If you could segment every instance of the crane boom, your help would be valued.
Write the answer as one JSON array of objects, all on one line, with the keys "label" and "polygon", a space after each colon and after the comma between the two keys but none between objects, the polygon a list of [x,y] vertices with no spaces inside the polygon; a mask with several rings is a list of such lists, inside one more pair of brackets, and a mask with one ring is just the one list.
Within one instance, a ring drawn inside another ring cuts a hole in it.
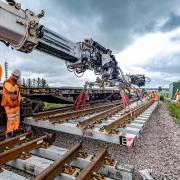
[{"label": "crane boom", "polygon": [[[109,79],[116,78],[119,74],[117,67],[112,64],[116,61],[110,50],[104,47],[91,39],[87,39],[82,42],[77,43],[73,42],[40,24],[40,19],[43,15],[43,12],[37,15],[30,10],[22,10],[21,5],[17,3],[13,0],[8,0],[8,4],[0,0],[0,40],[6,44],[11,46],[15,49],[22,52],[26,53],[30,53],[35,50],[43,52],[62,60],[66,61],[67,67],[71,70],[75,71],[77,75],[83,73],[87,70],[94,70],[95,74],[101,75],[105,78]],[[113,78],[112,74],[113,72]]]},{"label": "crane boom", "polygon": [[40,20],[44,15],[44,11],[37,15],[32,11],[28,9],[24,10],[21,9],[21,5],[13,0],[6,0],[7,3],[0,0],[0,39],[4,44],[24,53],[30,53],[35,50],[37,50],[65,61],[69,71],[73,71],[77,75],[83,75],[86,70],[92,70],[97,75],[101,75],[102,79],[106,81],[116,80],[127,84],[127,81],[126,81],[122,71],[118,65],[118,63],[115,58],[110,49],[107,49],[97,42],[92,39],[85,39],[84,41],[76,43],[56,33],[44,26],[40,24]]}]

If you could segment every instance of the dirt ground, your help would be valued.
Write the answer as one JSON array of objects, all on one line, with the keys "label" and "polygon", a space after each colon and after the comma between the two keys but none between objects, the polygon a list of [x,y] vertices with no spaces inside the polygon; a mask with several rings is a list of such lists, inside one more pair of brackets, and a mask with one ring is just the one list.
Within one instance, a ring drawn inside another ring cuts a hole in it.
[{"label": "dirt ground", "polygon": [[174,118],[170,117],[165,104],[161,103],[158,106],[158,107],[149,120],[146,124],[140,137],[136,143],[136,146],[132,149],[128,149],[125,147],[100,141],[92,140],[88,138],[82,138],[77,136],[69,135],[62,133],[57,133],[57,139],[55,145],[68,148],[72,147],[72,145],[83,140],[84,147],[91,153],[97,152],[97,150],[103,147],[108,146],[110,152],[114,158],[124,163],[127,163],[135,166],[134,180],[138,180],[142,178],[139,175],[138,171],[142,169],[153,169],[152,176],[157,180],[180,180],[180,126],[176,124]]}]

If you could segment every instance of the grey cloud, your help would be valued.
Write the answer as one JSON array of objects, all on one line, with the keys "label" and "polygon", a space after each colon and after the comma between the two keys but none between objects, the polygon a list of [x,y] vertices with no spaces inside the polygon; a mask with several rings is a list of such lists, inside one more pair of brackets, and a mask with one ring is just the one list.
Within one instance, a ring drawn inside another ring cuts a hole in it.
[{"label": "grey cloud", "polygon": [[173,13],[172,12],[169,16],[169,18],[165,24],[161,27],[161,31],[166,32],[176,29],[178,27],[180,27],[180,16]]},{"label": "grey cloud", "polygon": [[[106,46],[111,48],[114,50],[121,50],[127,46],[133,40],[133,36],[135,33],[142,32],[142,29],[145,29],[146,32],[152,31],[156,25],[155,21],[160,18],[166,17],[172,12],[178,8],[179,4],[177,0],[172,1],[166,0],[160,0],[158,1],[154,0],[148,1],[150,0],[137,1],[139,0],[128,0],[124,1],[116,0],[111,1],[107,0],[77,0],[79,1],[68,0],[70,1],[64,0],[59,1],[59,7],[63,8],[67,14],[67,15],[77,19],[83,23],[82,25],[85,26],[87,22],[91,21],[91,20],[96,17],[100,15],[101,19],[97,25],[98,33],[101,32],[101,36],[96,37],[100,42]],[[57,5],[57,0],[53,2]],[[96,36],[97,32],[93,32]]]},{"label": "grey cloud", "polygon": [[[109,49],[110,48],[116,52],[126,48],[134,39],[134,34],[140,36],[144,33],[148,33],[156,30],[157,23],[158,19],[167,18],[169,14],[175,11],[180,7],[179,0],[141,0],[97,0],[55,0],[51,1],[47,0],[42,1],[32,0],[17,0],[23,5],[24,9],[28,8],[38,13],[41,9],[45,9],[45,17],[40,20],[42,24],[64,36],[74,41],[81,41],[85,38],[93,38]],[[55,58],[38,52],[34,52],[30,54],[25,54],[5,48],[3,45],[0,45],[0,52],[1,58],[0,62],[3,62],[2,58],[6,58],[9,62],[10,70],[15,66],[23,71],[27,75],[31,74],[35,76],[40,75],[46,77],[50,84],[60,84],[79,85],[84,83],[82,79],[78,79],[71,73],[67,72],[64,62]],[[13,62],[13,58],[21,59],[22,60]],[[147,69],[151,71],[154,67]],[[158,72],[163,67],[159,67]]]},{"label": "grey cloud", "polygon": [[152,1],[146,0],[141,1],[137,0],[115,0],[111,1],[107,0],[80,0],[76,1],[72,0],[55,0],[51,1],[45,0],[41,3],[34,0],[28,0],[26,1],[20,0],[21,3],[37,11],[41,8],[45,10],[46,13],[44,18],[42,19],[42,23],[47,26],[75,41],[81,41],[85,38],[93,37],[94,38],[105,46],[114,50],[119,51],[123,49],[130,43],[133,41],[133,35],[142,33],[143,30],[146,33],[154,31],[156,28],[156,21],[161,18],[165,18],[171,13],[177,10],[180,6],[179,1],[175,0],[170,1],[168,0],[150,0]]},{"label": "grey cloud", "polygon": [[165,56],[163,56],[159,58],[157,57],[149,61],[147,64],[143,65],[143,68],[148,71],[152,72],[156,72],[167,73],[171,76],[175,75],[179,75],[180,78],[180,62],[179,64],[180,53],[175,53],[177,54],[170,54],[164,57]]},{"label": "grey cloud", "polygon": [[153,75],[151,78],[151,81],[148,85],[147,83],[147,87],[158,87],[159,85],[163,87],[169,87],[169,84],[173,82],[174,81],[178,81],[180,78],[180,62],[179,64],[180,53],[177,53],[173,54],[173,53],[166,56],[158,57],[153,58],[155,59],[148,60],[150,61],[145,64],[139,66],[144,69],[146,72],[157,74],[157,76]]},{"label": "grey cloud", "polygon": [[176,36],[178,35],[174,36],[171,38],[169,39],[173,42],[175,42],[180,41],[180,36]]},{"label": "grey cloud", "polygon": [[[155,87],[153,88],[158,88],[160,86],[164,88],[168,88],[170,83],[172,83],[172,81],[161,78],[160,78],[156,77],[158,78],[151,78],[151,79],[150,83],[147,83],[146,86],[148,88]],[[165,76],[168,74],[164,74]]]},{"label": "grey cloud", "polygon": [[65,62],[39,52],[34,52],[30,54],[24,54],[7,48],[2,45],[0,45],[1,50],[5,50],[0,52],[1,57],[5,58],[1,58],[0,63],[1,64],[3,65],[5,61],[7,61],[9,65],[9,74],[15,68],[19,68],[22,72],[22,76],[26,78],[33,77],[42,77],[46,79],[50,85],[52,84],[53,86],[57,85],[64,86],[65,84],[74,86],[78,86],[82,84],[82,82],[81,84],[82,79],[76,77],[73,73],[69,72],[68,71],[66,67]]}]

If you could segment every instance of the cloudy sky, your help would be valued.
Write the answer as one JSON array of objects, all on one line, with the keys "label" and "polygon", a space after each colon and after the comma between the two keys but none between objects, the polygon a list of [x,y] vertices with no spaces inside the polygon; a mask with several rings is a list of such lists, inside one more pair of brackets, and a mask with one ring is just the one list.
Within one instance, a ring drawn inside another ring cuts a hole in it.
[{"label": "cloudy sky", "polygon": [[[157,87],[160,85],[166,88],[173,81],[180,80],[180,5],[179,0],[50,0],[18,0],[22,5],[24,9],[30,9],[38,13],[41,9],[45,10],[45,17],[41,19],[41,23],[47,27],[55,31],[69,39],[76,42],[82,41],[86,38],[92,38],[108,48],[112,49],[118,61],[119,65],[125,73],[137,74],[138,73],[144,73],[151,78],[151,82],[146,86],[151,87]],[[81,78],[77,78],[74,74],[67,71],[64,62],[53,57],[35,51],[28,55],[10,49],[1,44],[0,47],[0,63],[9,62],[9,72],[15,67],[21,69],[23,77],[30,78],[39,76],[45,78],[51,86],[76,86],[83,85],[86,80],[95,81],[95,75],[89,71]]]}]

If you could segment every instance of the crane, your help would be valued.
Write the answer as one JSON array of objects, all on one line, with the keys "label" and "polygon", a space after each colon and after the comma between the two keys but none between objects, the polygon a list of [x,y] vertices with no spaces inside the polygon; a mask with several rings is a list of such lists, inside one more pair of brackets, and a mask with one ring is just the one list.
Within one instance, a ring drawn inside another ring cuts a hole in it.
[{"label": "crane", "polygon": [[92,39],[86,39],[81,42],[74,42],[62,36],[42,25],[41,26],[40,20],[44,15],[44,11],[42,11],[38,14],[36,14],[32,11],[28,9],[25,10],[21,9],[21,5],[13,0],[6,0],[7,3],[0,0],[0,41],[4,43],[6,46],[10,46],[18,51],[25,53],[30,53],[35,50],[42,52],[55,57],[61,60],[64,60],[66,64],[69,71],[74,72],[78,76],[82,76],[86,70],[92,70],[96,75],[100,75],[103,80],[110,81],[118,81],[123,84],[127,84],[127,82],[120,67],[119,67],[114,55],[113,55],[111,50],[106,48],[97,42]]}]

